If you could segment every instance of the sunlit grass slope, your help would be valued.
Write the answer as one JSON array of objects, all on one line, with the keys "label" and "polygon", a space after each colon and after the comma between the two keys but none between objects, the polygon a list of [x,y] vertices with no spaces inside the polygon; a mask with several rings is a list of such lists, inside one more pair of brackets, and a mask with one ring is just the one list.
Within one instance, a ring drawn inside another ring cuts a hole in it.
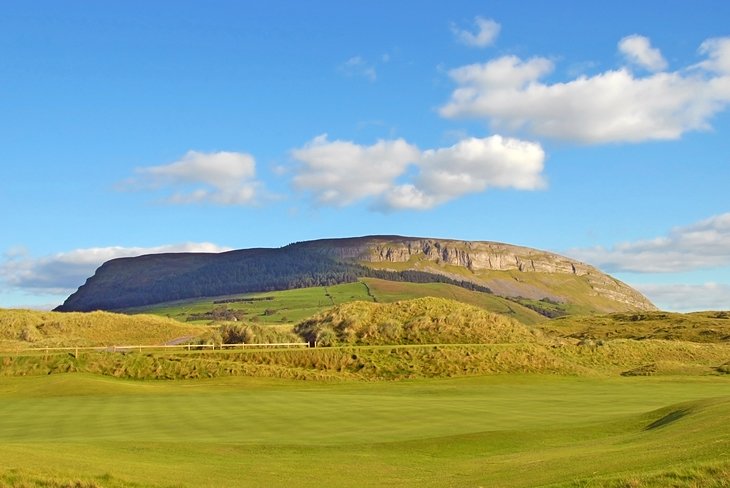
[{"label": "sunlit grass slope", "polygon": [[491,312],[507,315],[527,324],[531,324],[546,320],[543,316],[513,301],[485,293],[469,290],[453,285],[441,283],[421,283],[395,282],[371,278],[366,278],[358,282],[326,287],[315,287],[263,293],[258,293],[171,302],[153,306],[124,310],[128,313],[148,313],[173,318],[180,321],[202,324],[209,324],[219,321],[231,320],[252,322],[264,324],[295,324],[335,305],[357,301],[370,301],[386,303],[417,298],[430,297],[447,298],[479,307]]},{"label": "sunlit grass slope", "polygon": [[517,302],[494,295],[470,290],[449,284],[437,283],[419,283],[397,282],[371,278],[365,278],[360,281],[366,285],[376,301],[386,303],[417,298],[430,297],[445,298],[476,306],[488,311],[512,317],[525,324],[532,324],[545,321],[545,317]]},{"label": "sunlit grass slope", "polygon": [[496,376],[479,378],[378,383],[317,383],[246,379],[184,382],[133,382],[81,375],[55,375],[39,377],[0,379],[0,486],[183,486],[359,487],[378,486],[437,487],[632,486],[727,486],[730,445],[730,381],[726,378],[585,378],[537,376]]},{"label": "sunlit grass slope", "polygon": [[314,287],[272,292],[245,294],[170,302],[147,307],[123,310],[127,313],[148,313],[173,318],[180,321],[203,324],[209,324],[219,321],[234,320],[266,324],[294,324],[336,304],[357,300],[372,300],[367,289],[362,283],[357,282],[327,287]]},{"label": "sunlit grass slope", "polygon": [[474,271],[466,267],[446,264],[428,259],[421,255],[412,257],[406,262],[363,262],[366,266],[378,269],[401,271],[410,269],[446,275],[480,283],[490,288],[498,295],[514,297],[528,297],[533,294],[542,297],[555,297],[566,305],[562,308],[569,313],[598,313],[621,312],[637,310],[636,306],[612,299],[612,293],[621,290],[626,286],[611,278],[603,282],[608,293],[597,293],[588,275],[581,276],[567,273],[527,272],[516,270],[480,270]]},{"label": "sunlit grass slope", "polygon": [[74,313],[43,312],[26,310],[0,309],[0,347],[9,348],[19,347],[88,346],[123,345],[127,344],[138,345],[150,345],[163,344],[174,339],[184,337],[196,337],[204,333],[205,329],[191,325],[183,324],[173,320],[150,315],[137,315],[133,316],[104,312]]},{"label": "sunlit grass slope", "polygon": [[583,339],[612,339],[623,338],[640,340],[651,339],[686,341],[706,343],[710,342],[730,344],[730,312],[700,312],[683,314],[666,312],[642,312],[638,313],[617,313],[605,315],[564,317],[541,323],[539,328],[562,336]]},{"label": "sunlit grass slope", "polygon": [[324,345],[356,344],[371,345],[400,344],[495,343],[535,343],[535,331],[509,317],[488,312],[480,308],[447,299],[427,297],[390,303],[355,302],[338,305],[299,324],[294,330],[309,341]]}]

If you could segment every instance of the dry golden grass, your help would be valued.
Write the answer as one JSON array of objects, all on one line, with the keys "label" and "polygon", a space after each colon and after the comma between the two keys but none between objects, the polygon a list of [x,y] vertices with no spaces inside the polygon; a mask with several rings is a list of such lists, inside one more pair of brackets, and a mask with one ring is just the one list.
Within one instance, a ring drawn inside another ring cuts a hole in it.
[{"label": "dry golden grass", "polygon": [[505,316],[488,312],[480,308],[447,299],[429,297],[390,303],[354,302],[340,305],[316,315],[298,325],[295,330],[308,340],[322,345],[357,344],[377,345],[394,344],[515,343],[533,343],[539,333],[515,320]]},{"label": "dry golden grass", "polygon": [[557,335],[568,338],[595,340],[629,339],[640,340],[654,339],[706,343],[721,343],[730,344],[730,312],[710,312],[678,313],[655,311],[653,312],[618,313],[600,315],[587,315],[563,317],[540,323],[538,327],[550,335]]},{"label": "dry golden grass", "polygon": [[74,313],[43,312],[26,310],[0,309],[0,348],[11,348],[81,346],[136,345],[157,345],[182,337],[198,337],[207,330],[203,327],[184,324],[173,320],[156,316],[142,315],[131,316],[106,312]]}]

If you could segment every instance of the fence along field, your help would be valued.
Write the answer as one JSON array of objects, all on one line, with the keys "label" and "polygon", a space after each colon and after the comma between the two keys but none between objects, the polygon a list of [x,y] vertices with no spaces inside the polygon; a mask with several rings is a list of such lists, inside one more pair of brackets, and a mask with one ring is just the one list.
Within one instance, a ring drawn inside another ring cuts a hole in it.
[{"label": "fence along field", "polygon": [[310,343],[306,342],[286,342],[282,343],[258,343],[204,344],[174,344],[152,345],[117,345],[113,346],[61,347],[21,348],[8,349],[4,352],[16,352],[20,353],[27,352],[62,352],[73,351],[77,357],[80,352],[86,351],[107,352],[131,352],[135,351],[140,352],[144,350],[173,350],[177,349],[191,351],[209,350],[213,351],[216,350],[255,348],[279,348],[302,347],[311,347]]}]

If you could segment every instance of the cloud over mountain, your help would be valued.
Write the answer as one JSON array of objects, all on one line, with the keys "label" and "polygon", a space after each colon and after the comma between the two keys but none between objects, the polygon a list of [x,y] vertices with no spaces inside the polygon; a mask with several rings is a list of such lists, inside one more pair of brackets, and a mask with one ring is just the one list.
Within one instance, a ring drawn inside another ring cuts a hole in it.
[{"label": "cloud over mountain", "polygon": [[350,141],[330,141],[322,134],[298,150],[291,151],[293,159],[298,162],[294,183],[298,188],[312,193],[316,202],[323,205],[344,206],[369,198],[374,208],[384,211],[408,209],[425,210],[467,194],[481,192],[491,188],[509,188],[521,190],[534,190],[546,186],[542,174],[545,156],[540,144],[497,136],[464,139],[453,146],[422,151],[404,140],[381,140],[370,146],[363,146]]},{"label": "cloud over mountain", "polygon": [[609,272],[669,273],[730,266],[730,213],[723,213],[687,226],[674,228],[667,235],[650,239],[618,244],[610,248],[598,247],[566,251],[568,255],[595,265]]},{"label": "cloud over mountain", "polygon": [[322,134],[298,149],[293,150],[291,155],[299,164],[294,183],[296,187],[310,191],[319,204],[337,206],[344,206],[365,198],[381,195],[391,187],[394,179],[404,173],[409,164],[418,160],[420,154],[418,148],[402,139],[390,140],[381,140],[369,146],[360,145],[353,142],[340,140],[330,141],[327,134]]},{"label": "cloud over mountain", "polygon": [[542,174],[545,155],[539,144],[497,136],[482,138],[471,138],[465,139],[450,147],[427,150],[422,153],[418,163],[419,173],[412,183],[393,186],[383,199],[388,209],[427,209],[470,193],[477,193],[492,188],[511,188],[521,190],[534,190],[546,186]]},{"label": "cloud over mountain", "polygon": [[[709,129],[711,118],[730,104],[730,37],[706,40],[698,50],[707,60],[681,70],[655,73],[645,76],[637,76],[626,68],[610,70],[591,76],[582,76],[563,82],[549,82],[541,81],[556,68],[552,60],[542,57],[523,59],[516,56],[506,56],[453,69],[448,73],[457,86],[448,102],[439,111],[446,118],[485,118],[496,131],[527,131],[537,136],[589,144],[678,139],[686,132]],[[658,50],[652,48],[648,39],[639,35],[622,39],[620,49],[632,62],[652,71],[662,70],[667,64]]]},{"label": "cloud over mountain", "polygon": [[120,184],[119,188],[123,190],[142,190],[160,192],[164,195],[163,201],[172,204],[208,203],[224,206],[235,205],[251,205],[256,203],[261,189],[261,183],[255,179],[256,167],[255,160],[251,154],[225,151],[208,153],[190,150],[180,159],[170,164],[146,167],[136,169],[136,176]]}]

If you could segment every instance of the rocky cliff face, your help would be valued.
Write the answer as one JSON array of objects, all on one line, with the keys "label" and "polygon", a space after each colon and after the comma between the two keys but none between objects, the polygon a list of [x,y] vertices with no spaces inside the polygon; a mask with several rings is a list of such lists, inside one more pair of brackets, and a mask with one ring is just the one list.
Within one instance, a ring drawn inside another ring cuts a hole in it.
[{"label": "rocky cliff face", "polygon": [[[392,263],[400,270],[406,262],[409,269],[424,270],[456,277],[445,265],[463,268],[469,272],[458,274],[459,278],[488,286],[498,295],[538,299],[571,300],[547,284],[539,287],[540,280],[521,281],[518,276],[523,272],[526,276],[531,274],[566,275],[578,278],[590,287],[589,294],[622,304],[631,309],[644,310],[656,310],[655,306],[636,290],[589,265],[557,254],[525,247],[493,242],[480,242],[393,236],[373,236],[364,238],[322,240],[298,244],[339,259],[355,260],[367,265],[376,265],[388,268],[387,263]],[[513,272],[511,281],[492,272]]]},{"label": "rocky cliff face", "polygon": [[325,240],[294,244],[294,246],[305,246],[311,249],[317,249],[326,254],[341,259],[351,259],[366,262],[384,262],[401,263],[410,261],[415,257],[442,264],[464,267],[471,271],[490,270],[504,271],[515,270],[526,272],[565,273],[583,275],[596,269],[582,263],[554,254],[529,248],[493,242],[477,242],[423,238],[415,238],[392,236],[376,236],[367,238],[339,239]]},{"label": "rocky cliff face", "polygon": [[64,311],[110,310],[149,305],[173,300],[336,284],[374,275],[374,271],[362,268],[383,268],[398,271],[413,270],[434,275],[445,275],[455,283],[470,282],[489,288],[494,294],[504,297],[538,300],[547,299],[577,306],[583,311],[610,312],[614,311],[653,310],[654,306],[643,296],[626,285],[588,265],[556,254],[507,244],[393,236],[370,236],[358,238],[335,239],[300,242],[276,249],[247,249],[218,254],[166,254],[117,259],[106,263],[57,309]]}]

